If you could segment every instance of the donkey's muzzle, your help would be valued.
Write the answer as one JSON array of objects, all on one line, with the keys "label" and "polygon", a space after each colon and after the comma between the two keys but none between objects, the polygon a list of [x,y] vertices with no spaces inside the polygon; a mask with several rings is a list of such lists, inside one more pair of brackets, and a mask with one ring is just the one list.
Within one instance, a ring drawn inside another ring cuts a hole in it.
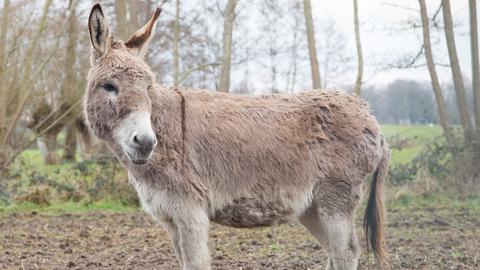
[{"label": "donkey's muzzle", "polygon": [[149,157],[157,143],[157,141],[155,135],[151,134],[137,134],[133,136],[132,140],[132,144],[135,148],[137,152],[137,155],[145,159]]}]

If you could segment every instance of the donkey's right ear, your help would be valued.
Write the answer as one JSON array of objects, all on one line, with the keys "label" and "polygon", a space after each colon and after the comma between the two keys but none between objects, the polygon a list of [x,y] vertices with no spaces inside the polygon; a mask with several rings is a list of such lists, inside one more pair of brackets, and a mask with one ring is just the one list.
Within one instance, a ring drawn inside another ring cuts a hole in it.
[{"label": "donkey's right ear", "polygon": [[90,40],[93,48],[92,55],[94,59],[98,59],[104,57],[107,53],[110,48],[111,44],[111,38],[108,27],[107,22],[104,16],[101,6],[98,3],[93,6],[90,14],[88,23]]}]

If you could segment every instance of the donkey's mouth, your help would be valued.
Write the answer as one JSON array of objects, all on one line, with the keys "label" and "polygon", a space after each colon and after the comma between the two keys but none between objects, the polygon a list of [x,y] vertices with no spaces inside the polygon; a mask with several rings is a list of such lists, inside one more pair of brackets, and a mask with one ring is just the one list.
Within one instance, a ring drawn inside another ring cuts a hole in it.
[{"label": "donkey's mouth", "polygon": [[132,162],[135,164],[140,165],[148,163],[147,162],[147,160],[138,160],[132,159]]},{"label": "donkey's mouth", "polygon": [[135,164],[138,165],[142,165],[147,163],[147,160],[145,159],[140,159],[134,158],[131,154],[126,151],[125,151],[127,155],[130,160],[131,161]]}]

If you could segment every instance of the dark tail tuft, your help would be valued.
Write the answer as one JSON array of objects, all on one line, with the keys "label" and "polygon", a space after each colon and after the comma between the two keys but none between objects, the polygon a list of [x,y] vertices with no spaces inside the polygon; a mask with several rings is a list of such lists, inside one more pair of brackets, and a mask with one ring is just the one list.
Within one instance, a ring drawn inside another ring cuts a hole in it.
[{"label": "dark tail tuft", "polygon": [[388,170],[388,164],[390,156],[390,151],[386,145],[383,152],[383,156],[373,176],[370,188],[370,192],[366,209],[363,223],[365,235],[367,242],[367,251],[372,250],[381,269],[388,268],[388,260],[385,248],[384,228],[385,224],[385,209],[383,201],[383,183],[386,177]]}]

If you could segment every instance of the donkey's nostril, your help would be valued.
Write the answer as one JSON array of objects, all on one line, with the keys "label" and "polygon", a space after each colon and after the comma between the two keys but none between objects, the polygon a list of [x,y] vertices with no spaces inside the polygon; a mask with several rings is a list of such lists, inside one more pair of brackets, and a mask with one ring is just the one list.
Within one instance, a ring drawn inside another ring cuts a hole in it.
[{"label": "donkey's nostril", "polygon": [[138,134],[140,135],[136,135],[133,137],[133,141],[138,150],[143,154],[146,155],[150,154],[150,153],[153,149],[153,148],[156,144],[156,140],[155,136],[151,136],[146,134]]}]

